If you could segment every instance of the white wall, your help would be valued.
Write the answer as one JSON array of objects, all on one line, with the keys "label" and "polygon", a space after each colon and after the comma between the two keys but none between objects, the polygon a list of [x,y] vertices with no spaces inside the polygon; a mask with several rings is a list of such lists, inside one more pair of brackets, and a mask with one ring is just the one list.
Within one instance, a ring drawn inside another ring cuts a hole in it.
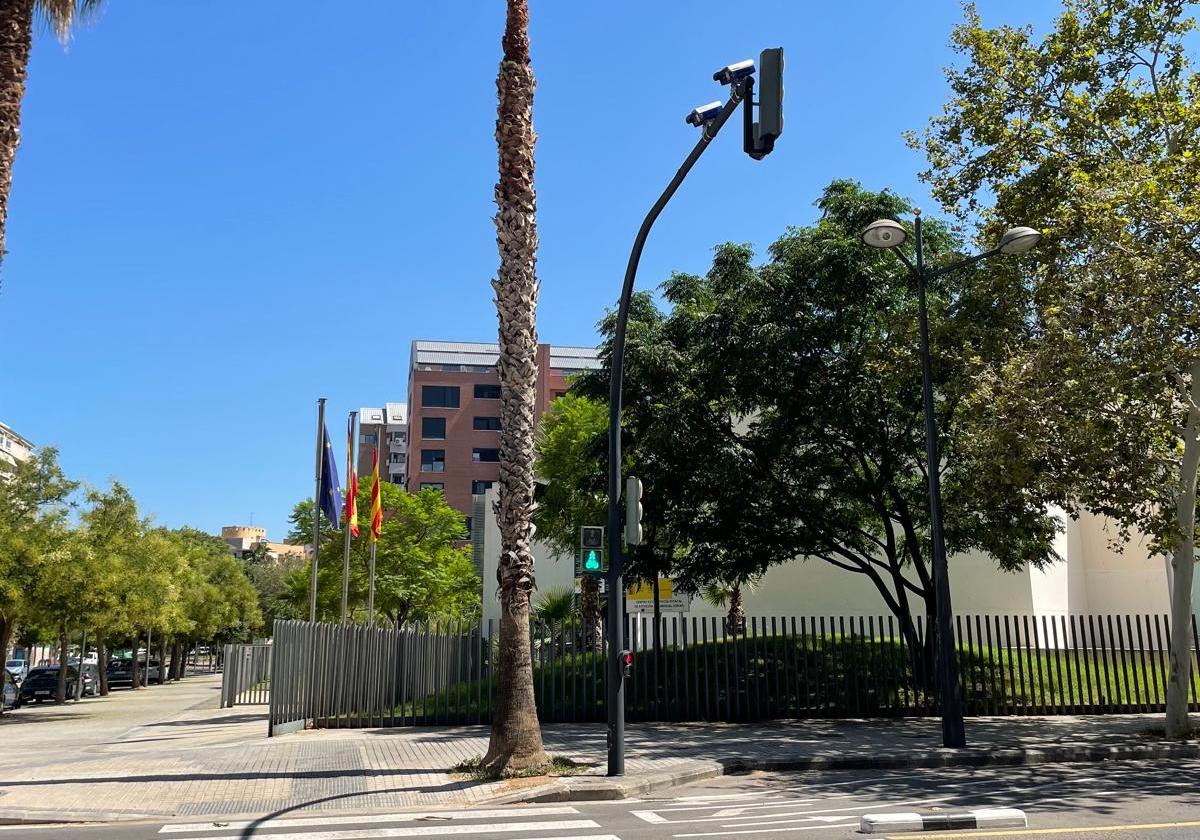
[{"label": "white wall", "polygon": [[[985,555],[970,552],[950,558],[950,574],[953,608],[957,615],[975,615],[1162,614],[1169,611],[1168,582],[1163,558],[1149,555],[1144,538],[1137,538],[1120,554],[1108,544],[1112,531],[1103,518],[1086,514],[1074,521],[1057,511],[1065,527],[1055,543],[1062,560],[1043,568],[1004,573]],[[772,567],[755,591],[744,593],[747,616],[888,616],[889,609],[868,577],[843,570],[819,560],[797,560]],[[485,503],[483,593],[483,620],[499,620],[500,611],[495,582],[501,541],[493,512],[497,488],[490,488]],[[537,585],[540,592],[574,587],[574,554],[560,555],[538,540],[533,547]],[[689,617],[724,616],[725,610],[708,604],[698,597],[693,599]],[[909,598],[915,615],[923,615],[923,605]]]}]

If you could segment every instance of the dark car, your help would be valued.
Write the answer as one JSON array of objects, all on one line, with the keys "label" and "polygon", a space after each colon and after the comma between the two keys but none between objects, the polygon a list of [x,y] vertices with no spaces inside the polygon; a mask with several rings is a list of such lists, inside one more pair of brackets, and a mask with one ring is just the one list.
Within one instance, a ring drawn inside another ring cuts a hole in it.
[{"label": "dark car", "polygon": [[[30,672],[20,689],[20,699],[23,704],[32,701],[39,703],[56,699],[59,671],[59,666],[38,667]],[[78,676],[78,672],[73,666],[67,666],[66,675],[66,698],[74,698]]]},{"label": "dark car", "polygon": [[[107,679],[109,686],[132,685],[132,679],[133,669],[132,660],[125,659],[111,660],[107,668]],[[147,663],[143,661],[138,663],[139,685],[147,685],[147,675],[150,682],[158,682],[161,669],[157,660],[151,660],[147,671]]]},{"label": "dark car", "polygon": [[4,711],[9,711],[21,706],[21,698],[18,684],[13,674],[6,669],[3,673],[3,686],[2,703]]}]

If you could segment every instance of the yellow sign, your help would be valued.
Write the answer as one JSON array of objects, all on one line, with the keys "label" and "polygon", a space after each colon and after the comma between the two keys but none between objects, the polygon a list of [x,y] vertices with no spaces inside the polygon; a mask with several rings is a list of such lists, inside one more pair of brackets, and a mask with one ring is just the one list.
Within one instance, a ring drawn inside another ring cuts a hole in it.
[{"label": "yellow sign", "polygon": [[[643,582],[635,586],[632,586],[627,589],[627,596],[628,600],[638,601],[642,600],[647,601],[653,601],[654,597],[653,585]],[[666,578],[659,578],[658,583],[659,600],[668,599],[673,596],[673,585],[671,580]]]}]

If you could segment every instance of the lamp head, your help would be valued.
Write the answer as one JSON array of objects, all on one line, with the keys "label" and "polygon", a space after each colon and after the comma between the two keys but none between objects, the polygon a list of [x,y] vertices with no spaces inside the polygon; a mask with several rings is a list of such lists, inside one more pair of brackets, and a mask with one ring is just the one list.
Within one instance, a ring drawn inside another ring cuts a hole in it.
[{"label": "lamp head", "polygon": [[997,247],[1000,252],[1007,255],[1013,255],[1026,253],[1038,243],[1042,237],[1041,232],[1029,227],[1022,226],[1012,228],[1005,232],[1001,238]]},{"label": "lamp head", "polygon": [[873,222],[864,229],[860,235],[861,240],[866,246],[882,249],[890,249],[900,246],[906,241],[907,233],[901,224],[895,220],[884,219]]}]

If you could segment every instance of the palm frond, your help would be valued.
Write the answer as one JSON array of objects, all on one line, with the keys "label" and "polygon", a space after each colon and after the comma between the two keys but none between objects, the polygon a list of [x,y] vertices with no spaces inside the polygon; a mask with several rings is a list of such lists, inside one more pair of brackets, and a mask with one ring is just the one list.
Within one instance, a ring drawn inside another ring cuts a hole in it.
[{"label": "palm frond", "polygon": [[35,0],[35,14],[44,26],[52,30],[63,43],[67,42],[74,27],[93,18],[104,5],[104,0]]}]

